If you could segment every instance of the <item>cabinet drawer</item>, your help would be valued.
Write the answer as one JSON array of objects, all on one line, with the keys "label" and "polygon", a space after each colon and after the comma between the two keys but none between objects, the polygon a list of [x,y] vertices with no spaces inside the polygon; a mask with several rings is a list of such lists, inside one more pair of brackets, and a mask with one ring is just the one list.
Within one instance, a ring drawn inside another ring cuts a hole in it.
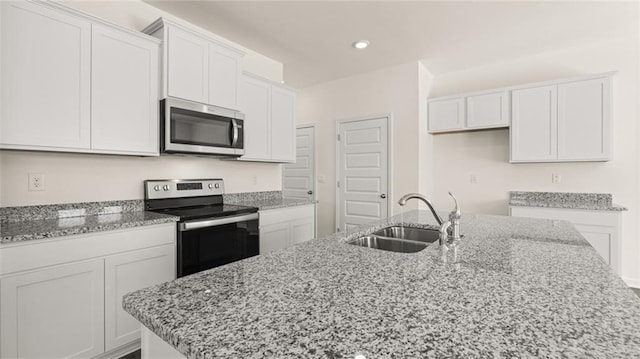
[{"label": "cabinet drawer", "polygon": [[165,244],[175,244],[175,222],[157,225],[140,227],[56,238],[48,240],[36,240],[13,244],[5,244],[0,247],[0,275],[86,259]]},{"label": "cabinet drawer", "polygon": [[298,206],[283,208],[260,211],[260,226],[267,225],[275,223],[286,222],[292,221],[298,219],[312,217],[314,216],[314,204]]}]

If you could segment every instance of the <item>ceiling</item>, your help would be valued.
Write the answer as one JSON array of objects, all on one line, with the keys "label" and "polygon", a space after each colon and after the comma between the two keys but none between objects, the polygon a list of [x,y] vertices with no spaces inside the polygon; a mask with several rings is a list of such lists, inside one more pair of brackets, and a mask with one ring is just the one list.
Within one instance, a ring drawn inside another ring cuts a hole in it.
[{"label": "ceiling", "polygon": [[[150,4],[284,64],[284,79],[289,86],[301,88],[344,77],[413,61],[422,60],[432,73],[438,74],[490,63],[622,36],[638,36],[638,4],[634,2],[597,1],[593,2],[536,2],[384,1],[210,1],[145,0]],[[356,50],[350,45],[358,39],[367,39],[371,44],[366,50]]]}]

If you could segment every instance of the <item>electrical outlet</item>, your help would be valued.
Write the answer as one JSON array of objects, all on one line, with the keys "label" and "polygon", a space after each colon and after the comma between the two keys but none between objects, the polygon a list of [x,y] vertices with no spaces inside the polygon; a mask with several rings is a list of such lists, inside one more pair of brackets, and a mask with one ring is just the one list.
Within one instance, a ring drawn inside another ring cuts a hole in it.
[{"label": "electrical outlet", "polygon": [[472,184],[476,184],[478,183],[478,179],[476,175],[475,174],[471,174],[470,177],[470,183]]},{"label": "electrical outlet", "polygon": [[258,184],[258,180],[257,175],[253,175],[253,184],[256,185]]},{"label": "electrical outlet", "polygon": [[325,175],[318,175],[317,179],[319,183],[325,183],[326,179]]},{"label": "electrical outlet", "polygon": [[554,173],[552,173],[551,183],[552,182],[554,184],[559,184],[561,182],[561,178],[560,174]]},{"label": "electrical outlet", "polygon": [[44,174],[40,173],[29,173],[28,176],[28,190],[31,191],[44,191],[45,189]]}]

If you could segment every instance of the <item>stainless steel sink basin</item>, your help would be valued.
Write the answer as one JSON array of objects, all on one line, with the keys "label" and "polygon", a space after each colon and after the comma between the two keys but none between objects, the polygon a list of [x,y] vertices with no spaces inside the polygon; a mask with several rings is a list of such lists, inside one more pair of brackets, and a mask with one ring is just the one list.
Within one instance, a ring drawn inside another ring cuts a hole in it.
[{"label": "stainless steel sink basin", "polygon": [[439,237],[439,231],[435,229],[429,229],[417,228],[398,226],[391,226],[379,230],[373,233],[373,235],[385,237],[403,239],[422,242],[428,243],[432,243],[438,241]]},{"label": "stainless steel sink basin", "polygon": [[392,238],[380,237],[373,235],[368,235],[348,242],[349,244],[395,252],[408,253],[414,253],[422,250],[427,247],[428,244],[420,242]]},{"label": "stainless steel sink basin", "polygon": [[418,252],[426,248],[429,244],[437,241],[439,237],[439,231],[434,229],[426,229],[396,226],[391,226],[379,230],[369,235],[358,238],[348,242],[349,244],[389,251],[405,253],[413,253]]}]

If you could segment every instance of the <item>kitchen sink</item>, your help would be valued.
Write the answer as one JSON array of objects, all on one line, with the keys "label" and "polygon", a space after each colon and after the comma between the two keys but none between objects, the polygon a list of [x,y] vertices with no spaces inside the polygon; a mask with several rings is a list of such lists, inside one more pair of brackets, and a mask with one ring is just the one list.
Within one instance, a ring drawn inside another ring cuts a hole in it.
[{"label": "kitchen sink", "polygon": [[383,228],[373,233],[373,235],[392,238],[402,239],[421,242],[428,243],[432,243],[438,241],[439,237],[439,231],[435,229],[430,229],[416,228],[400,226],[392,226]]},{"label": "kitchen sink", "polygon": [[389,251],[404,253],[413,253],[418,252],[424,249],[430,244],[437,241],[439,237],[439,231],[434,229],[426,229],[396,226],[391,226],[379,230],[371,234],[346,242],[349,244]]}]

